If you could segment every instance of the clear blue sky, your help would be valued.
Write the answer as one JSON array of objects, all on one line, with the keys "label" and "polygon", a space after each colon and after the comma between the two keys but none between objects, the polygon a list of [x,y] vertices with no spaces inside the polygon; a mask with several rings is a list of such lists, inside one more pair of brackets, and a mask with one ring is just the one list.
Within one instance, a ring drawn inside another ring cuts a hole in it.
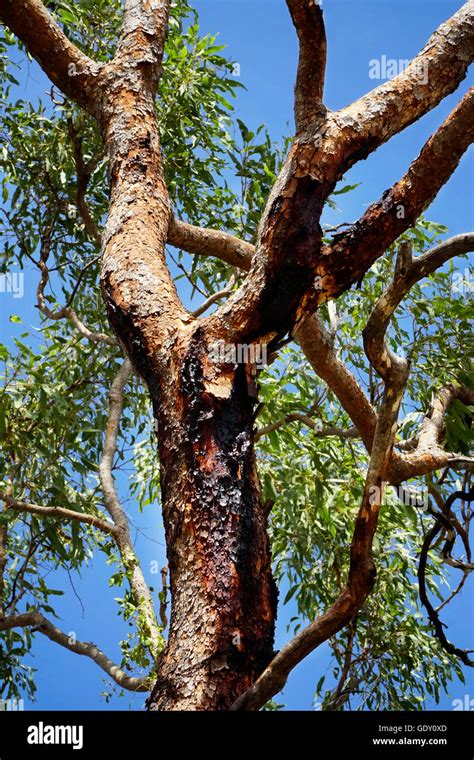
[{"label": "clear blue sky", "polygon": [[[248,90],[239,94],[238,115],[251,127],[265,122],[275,140],[292,130],[292,95],[297,53],[296,41],[284,0],[195,0],[203,32],[220,33],[220,42],[227,44],[230,56],[240,64],[241,78]],[[324,0],[328,42],[328,67],[325,99],[329,108],[338,109],[378,84],[369,78],[369,60],[383,56],[399,60],[414,57],[437,26],[460,7],[461,1],[454,0]],[[472,78],[435,110],[353,170],[347,177],[362,183],[356,192],[343,197],[342,211],[331,218],[338,222],[354,220],[398,178],[416,156],[430,133],[439,125],[472,82]],[[119,659],[118,642],[126,633],[113,600],[118,590],[108,588],[108,571],[98,556],[90,570],[74,580],[74,586],[84,605],[84,614],[66,576],[57,584],[67,592],[57,605],[63,631],[76,631],[78,638],[95,641],[112,658]],[[33,665],[38,669],[38,701],[29,709],[109,709],[99,697],[102,689],[102,673],[94,663],[68,652],[40,636],[35,641]],[[432,205],[427,216],[448,225],[450,234],[473,229],[473,170],[472,152],[465,156],[457,171]],[[327,667],[327,653],[323,646],[294,671],[280,701],[291,709],[311,709],[315,684]],[[149,575],[150,562],[157,560],[160,567],[166,562],[159,511],[152,507],[143,515],[137,516],[132,504],[130,508],[134,523],[148,534],[149,539],[137,534],[137,549],[150,582],[158,587],[157,578]],[[461,600],[446,616],[450,635],[462,645],[468,646],[472,630],[473,597],[465,593]],[[16,328],[7,321],[11,310],[24,317],[26,323],[34,324],[34,311],[26,300],[9,303],[5,295],[0,320],[2,334],[11,333]],[[23,82],[29,98],[46,90],[44,79],[33,67]],[[440,706],[450,709],[452,698],[463,698],[465,693],[474,694],[474,678],[469,673],[467,685],[455,684],[451,697]],[[124,699],[113,698],[111,705],[117,709],[140,708],[144,698],[126,695]],[[278,648],[287,640],[286,623],[295,611],[287,607],[281,614],[276,643]],[[120,482],[122,493],[126,494],[126,482]]]}]

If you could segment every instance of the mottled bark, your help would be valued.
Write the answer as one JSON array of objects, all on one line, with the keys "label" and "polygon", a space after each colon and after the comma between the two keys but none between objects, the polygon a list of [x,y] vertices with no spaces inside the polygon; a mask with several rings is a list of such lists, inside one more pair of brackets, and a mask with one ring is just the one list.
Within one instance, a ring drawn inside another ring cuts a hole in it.
[{"label": "mottled bark", "polygon": [[[144,42],[138,39],[135,55],[134,40],[138,30],[128,23],[119,52],[122,67],[126,67],[127,77],[121,76],[121,69],[111,69],[102,118],[104,140],[109,161],[111,204],[103,241],[102,287],[111,323],[139,373],[147,383],[157,419],[161,472],[163,517],[166,531],[172,605],[168,646],[159,663],[157,685],[150,702],[150,709],[226,709],[253,681],[271,659],[276,603],[270,565],[270,555],[251,438],[254,399],[250,396],[245,367],[215,366],[209,360],[206,348],[213,335],[199,328],[180,302],[166,264],[164,248],[171,219],[171,208],[164,179],[154,106],[155,75],[153,69],[143,65]],[[149,53],[159,66],[160,53],[155,44]]]},{"label": "mottled bark", "polygon": [[286,0],[299,40],[299,58],[295,89],[294,106],[296,130],[299,132],[311,127],[324,117],[326,110],[322,102],[324,89],[327,46],[326,36],[322,10],[319,3],[306,0]]},{"label": "mottled bark", "polygon": [[[155,104],[163,57],[170,0],[125,0],[123,24],[116,57],[106,65],[93,62],[71,43],[38,0],[2,0],[0,15],[35,57],[56,86],[95,116],[102,130],[110,180],[111,205],[102,240],[103,254],[101,284],[110,322],[127,355],[148,386],[158,425],[163,515],[166,534],[172,603],[168,647],[158,661],[158,679],[148,704],[152,710],[258,708],[282,686],[289,672],[303,657],[353,619],[371,590],[376,576],[371,549],[377,522],[382,480],[393,477],[394,460],[405,474],[420,463],[412,453],[393,455],[396,419],[407,370],[403,361],[389,354],[383,341],[392,303],[381,302],[366,332],[366,353],[386,384],[378,417],[349,372],[342,369],[312,315],[321,302],[334,298],[357,281],[383,252],[415,219],[450,176],[474,135],[472,90],[428,142],[405,176],[349,230],[324,247],[319,221],[326,200],[345,171],[428,111],[457,87],[474,55],[474,3],[470,0],[434,34],[412,65],[402,74],[337,113],[329,113],[322,104],[326,43],[321,7],[308,0],[286,0],[301,44],[294,103],[297,134],[263,213],[255,247],[217,230],[203,230],[174,219],[164,177]],[[272,660],[276,597],[254,451],[255,366],[212,362],[209,349],[216,341],[256,343],[275,350],[284,334],[297,334],[316,370],[332,378],[341,402],[358,427],[371,456],[364,497],[355,526],[348,582],[333,607],[299,634]],[[249,273],[242,286],[211,317],[197,320],[179,300],[165,257],[166,240],[194,253],[218,256]],[[444,413],[459,389],[448,389],[422,425],[417,452],[424,463],[427,440],[438,446]],[[110,448],[106,444],[102,483],[114,525],[102,524],[113,535],[123,528],[114,500]],[[49,274],[45,268],[39,293],[42,311],[52,318],[77,319],[71,308],[49,313],[41,292]],[[103,654],[80,645],[77,653],[89,655],[113,675],[114,667]],[[62,644],[62,634],[42,621],[40,631]],[[30,616],[15,616],[10,625],[36,625]],[[82,335],[116,345],[108,336],[94,336],[82,325]],[[420,65],[430,72],[426,82],[420,80]],[[145,581],[134,577],[138,596]],[[22,504],[36,515],[42,507]],[[373,486],[379,489],[377,499],[370,498]],[[394,286],[394,304],[401,291]],[[112,434],[118,431],[117,413]]]},{"label": "mottled bark", "polygon": [[158,422],[164,521],[166,528],[172,604],[168,647],[159,664],[157,684],[150,701],[151,709],[225,709],[252,683],[271,659],[276,608],[276,592],[271,574],[269,546],[252,441],[254,399],[249,393],[245,366],[216,366],[210,362],[204,334],[198,327],[170,361],[169,374],[152,393]]}]

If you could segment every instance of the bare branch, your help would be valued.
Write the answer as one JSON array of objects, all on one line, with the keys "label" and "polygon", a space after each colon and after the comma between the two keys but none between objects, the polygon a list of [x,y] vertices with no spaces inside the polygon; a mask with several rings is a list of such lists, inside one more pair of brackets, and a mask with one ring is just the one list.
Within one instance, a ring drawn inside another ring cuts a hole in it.
[{"label": "bare branch", "polygon": [[255,250],[254,246],[227,233],[216,230],[197,227],[172,217],[170,223],[168,231],[168,243],[174,246],[192,254],[217,257],[229,264],[241,269],[248,270]]},{"label": "bare branch", "polygon": [[101,236],[91,215],[85,196],[90,179],[99,161],[100,157],[95,158],[85,164],[82,151],[82,135],[77,131],[71,116],[68,119],[68,126],[69,132],[73,145],[77,177],[76,201],[76,205],[87,232],[96,245],[100,247],[101,243]]},{"label": "bare branch", "polygon": [[357,429],[368,451],[371,451],[377,416],[374,409],[353,375],[342,361],[337,357],[331,337],[326,329],[320,316],[315,314],[298,325],[295,334],[302,349],[317,375],[326,382],[328,386],[335,394]]},{"label": "bare branch", "polygon": [[123,394],[124,388],[132,373],[132,365],[129,359],[125,359],[122,364],[112,384],[109,397],[109,413],[102,457],[99,467],[99,475],[106,508],[112,518],[114,525],[125,533],[128,529],[128,522],[119,501],[112,472],[123,403]]},{"label": "bare branch", "polygon": [[415,283],[433,272],[451,258],[474,250],[474,233],[465,233],[446,240],[434,248],[413,260],[412,255],[412,244],[407,241],[401,243],[399,248],[394,277],[391,283],[377,303],[363,334],[365,347],[373,366],[390,361],[386,348],[382,348],[380,341],[381,337],[385,332],[391,317],[400,303]]},{"label": "bare branch", "polygon": [[81,335],[90,341],[96,343],[104,343],[111,346],[117,346],[118,342],[115,337],[104,334],[91,331],[80,319],[75,311],[69,306],[65,306],[55,311],[51,310],[47,304],[44,295],[44,291],[49,280],[49,271],[47,266],[47,262],[51,245],[52,225],[46,231],[42,238],[40,261],[36,262],[41,272],[41,276],[37,290],[37,305],[42,314],[53,321],[57,321],[63,319],[68,319]]},{"label": "bare branch", "polygon": [[469,0],[432,35],[420,53],[401,74],[383,84],[333,116],[335,128],[340,131],[346,163],[345,170],[356,161],[366,157],[369,153],[414,122],[433,108],[443,99],[455,90],[466,75],[468,67],[474,57],[474,2]]},{"label": "bare branch", "polygon": [[21,512],[25,512],[41,516],[45,518],[50,517],[63,519],[87,524],[97,528],[105,533],[114,535],[116,531],[115,526],[106,520],[96,516],[61,507],[53,506],[42,506],[32,503],[17,500],[6,494],[0,491],[0,499],[11,509]]},{"label": "bare branch", "polygon": [[324,118],[326,111],[322,103],[325,75],[327,44],[322,10],[318,2],[311,0],[286,0],[299,40],[299,59],[297,77],[295,87],[295,120],[297,132],[316,126]]},{"label": "bare branch", "polygon": [[95,109],[102,65],[92,61],[67,39],[62,30],[39,0],[2,0],[0,11],[0,18],[25,45],[28,51],[38,62],[51,81],[69,97],[92,113]]},{"label": "bare branch", "polygon": [[51,310],[46,304],[43,293],[48,277],[46,267],[42,267],[43,274],[38,289],[38,307],[43,314],[48,318],[54,321],[62,319],[68,319],[76,330],[85,338],[94,343],[104,343],[111,346],[117,346],[118,342],[115,338],[104,333],[97,333],[90,330],[80,319],[75,311],[70,307],[63,307],[56,311]]},{"label": "bare branch", "polygon": [[[405,242],[400,245],[393,280],[377,302],[363,332],[365,350],[372,364],[384,380],[395,371],[400,361],[387,346],[384,341],[385,332],[392,316],[398,306],[415,282],[430,274],[452,257],[474,249],[474,233],[467,233],[449,239],[413,260],[411,243]],[[391,460],[388,466],[387,475],[390,482],[400,482],[414,476],[423,474],[446,465],[453,456],[443,450],[440,445],[446,410],[455,398],[460,398],[468,403],[474,402],[474,394],[461,384],[450,384],[440,391],[422,425],[419,432],[415,451],[407,453],[392,452]]]},{"label": "bare branch", "polygon": [[254,434],[254,442],[274,431],[292,422],[297,421],[303,423],[313,430],[315,436],[320,438],[334,436],[345,439],[350,438],[357,438],[359,435],[357,428],[353,427],[348,429],[332,426],[323,427],[312,419],[308,414],[298,413],[291,413],[282,419],[256,430]]},{"label": "bare branch", "polygon": [[347,700],[350,695],[346,686],[347,681],[353,664],[352,659],[352,655],[357,629],[357,617],[355,617],[348,626],[348,638],[344,655],[344,659],[342,664],[340,677],[328,704],[326,710],[331,711],[340,710],[343,705]]},{"label": "bare branch", "polygon": [[[439,611],[435,610],[429,599],[426,586],[426,569],[428,558],[428,554],[437,535],[442,530],[444,521],[438,517],[433,526],[427,533],[423,543],[420,555],[418,570],[418,578],[420,599],[427,611],[429,619],[434,628],[435,634],[443,648],[449,653],[459,658],[467,666],[474,667],[474,660],[471,659],[468,652],[459,648],[449,641],[444,630],[444,626],[439,617]],[[442,514],[448,521],[449,526],[450,524],[449,519],[452,505],[456,499],[460,499],[470,502],[474,501],[474,492],[472,489],[470,493],[459,492],[457,491],[450,494],[446,501]]]},{"label": "bare branch", "polygon": [[129,581],[136,603],[142,613],[148,636],[151,641],[151,654],[156,662],[161,648],[160,632],[150,592],[134,549],[127,517],[123,510],[118,496],[112,471],[113,467],[122,410],[124,388],[130,377],[133,369],[130,360],[126,359],[122,364],[112,384],[109,399],[109,411],[103,452],[99,468],[99,476],[103,494],[105,506],[111,517],[115,527],[114,535]]},{"label": "bare branch", "polygon": [[146,692],[150,690],[147,679],[129,676],[119,667],[115,664],[94,644],[75,640],[60,630],[40,613],[36,611],[13,616],[0,620],[0,632],[17,627],[33,627],[39,632],[68,650],[91,659],[121,687],[134,692]]},{"label": "bare branch", "polygon": [[407,361],[396,356],[392,350],[388,347],[385,341],[385,334],[391,318],[396,308],[410,287],[407,285],[405,291],[399,276],[401,269],[400,261],[411,261],[412,244],[408,241],[401,244],[394,278],[390,286],[377,301],[371,313],[366,326],[363,331],[364,347],[367,355],[372,365],[385,382],[391,381],[392,375],[399,368],[406,375],[408,371],[408,365]]},{"label": "bare branch", "polygon": [[327,272],[332,281],[330,287],[331,297],[335,297],[348,288],[351,282],[347,277],[347,266],[340,266],[345,259],[352,262],[350,266],[352,283],[361,278],[378,257],[406,230],[413,225],[422,212],[433,200],[455,170],[461,157],[474,139],[474,88],[471,88],[451,114],[428,141],[403,178],[384,194],[380,200],[373,204],[353,226],[334,237],[332,244],[322,249],[322,274]]},{"label": "bare branch", "polygon": [[415,450],[411,452],[403,452],[395,455],[390,468],[390,482],[397,483],[447,466],[461,463],[470,464],[474,463],[471,458],[445,451],[440,445],[444,428],[444,421],[447,410],[455,399],[459,399],[467,405],[474,405],[474,392],[461,383],[453,382],[441,388],[432,400],[430,407],[421,425],[417,438],[417,445]]},{"label": "bare branch", "polygon": [[192,312],[192,315],[197,318],[203,314],[209,308],[214,304],[231,293],[235,285],[236,279],[234,274],[230,279],[226,287],[212,294],[199,308]]}]

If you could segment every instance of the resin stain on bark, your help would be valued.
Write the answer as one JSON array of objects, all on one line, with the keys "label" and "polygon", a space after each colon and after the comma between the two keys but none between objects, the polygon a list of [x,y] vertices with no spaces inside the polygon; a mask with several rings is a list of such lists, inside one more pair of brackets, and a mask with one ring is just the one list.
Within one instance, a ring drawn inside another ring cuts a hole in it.
[{"label": "resin stain on bark", "polygon": [[[276,599],[276,591],[271,572],[268,543],[252,439],[254,400],[249,397],[244,365],[235,365],[230,395],[222,397],[207,390],[206,373],[215,374],[215,367],[210,367],[205,336],[200,328],[192,336],[181,366],[178,394],[182,401],[180,427],[182,438],[176,447],[170,438],[160,439],[161,460],[164,465],[163,480],[164,508],[171,582],[175,603],[172,609],[172,634],[160,668],[159,678],[150,705],[165,710],[172,700],[175,709],[184,709],[190,704],[182,674],[188,647],[192,665],[188,677],[192,685],[194,709],[226,709],[266,666],[272,656]],[[184,583],[183,575],[192,564],[193,578]],[[201,614],[189,617],[190,606],[202,608]],[[221,368],[225,375],[225,385],[229,384],[229,365]],[[156,408],[163,425],[163,402]],[[175,657],[178,646],[181,651],[181,658]]]}]

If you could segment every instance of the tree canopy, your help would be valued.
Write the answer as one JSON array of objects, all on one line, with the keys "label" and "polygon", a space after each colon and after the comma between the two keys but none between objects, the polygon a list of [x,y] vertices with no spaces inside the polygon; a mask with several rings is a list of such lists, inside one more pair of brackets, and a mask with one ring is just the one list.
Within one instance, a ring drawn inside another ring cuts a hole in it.
[{"label": "tree canopy", "polygon": [[[279,218],[261,238],[270,198],[289,178],[288,155],[301,167],[308,145],[237,119],[233,108],[242,86],[220,40],[200,33],[197,15],[187,0],[172,2],[162,72],[153,104],[172,212],[164,261],[192,320],[215,315],[229,326],[223,339],[234,344],[250,333],[277,335],[266,343],[268,363],[254,378],[259,393],[253,407],[254,440],[275,578],[284,602],[296,606],[289,633],[291,653],[281,651],[283,676],[262,692],[268,709],[278,708],[274,685],[320,641],[304,633],[338,606],[356,562],[363,562],[372,505],[381,507],[372,549],[377,575],[365,603],[328,637],[332,669],[315,680],[315,699],[326,709],[422,709],[428,697],[436,700],[472,661],[464,642],[452,641],[442,624],[445,605],[461,591],[473,567],[469,544],[472,495],[471,423],[474,400],[470,284],[466,279],[467,255],[473,249],[474,233],[449,237],[449,229],[423,213],[472,140],[472,89],[430,141],[402,179],[356,223],[333,228],[325,222],[325,209],[343,206],[346,193],[358,191],[343,178],[350,165],[437,103],[465,74],[451,62],[452,84],[436,80],[437,52],[433,53],[429,92],[392,106],[398,96],[403,101],[403,80],[385,83],[371,101],[361,99],[340,116],[338,142],[327,126],[319,167],[339,151],[343,160],[321,180],[315,168],[306,185],[300,175],[302,218],[310,182],[327,184],[321,219],[300,245],[298,226],[278,231]],[[100,283],[101,251],[113,244],[114,229],[103,235],[110,209],[109,176],[117,172],[118,138],[113,158],[106,148],[100,122],[90,105],[89,84],[76,82],[70,91],[54,79],[49,93],[29,102],[18,97],[19,80],[29,56],[42,62],[41,43],[18,34],[15,11],[0,11],[5,23],[0,41],[2,199],[0,225],[4,284],[16,273],[25,273],[26,297],[35,300],[39,322],[29,328],[13,311],[1,328],[15,336],[0,343],[2,386],[0,394],[0,495],[0,698],[35,697],[35,673],[24,661],[39,635],[93,659],[120,688],[150,693],[168,637],[169,580],[158,587],[135,553],[128,520],[141,510],[159,510],[162,473],[156,451],[156,417],[143,371],[104,306]],[[122,661],[114,664],[98,646],[67,638],[55,612],[55,571],[79,572],[100,552],[110,566],[110,584],[117,588],[117,614],[133,626],[121,641]],[[118,0],[49,1],[44,4],[78,54],[106,67],[124,42],[122,3]],[[308,19],[301,19],[299,0],[287,0],[302,45],[295,104],[297,135],[321,120],[321,80],[307,78],[306,69],[321,66],[322,42],[315,52],[304,45]],[[325,255],[310,272],[332,296],[318,302],[318,287],[288,295],[269,268],[281,266],[286,278],[302,278],[317,236]],[[459,49],[464,44],[461,29],[474,27],[471,2],[463,19],[449,27]],[[349,284],[346,267],[330,269],[348,250],[358,259]],[[286,234],[300,259],[287,265],[278,246]],[[261,266],[251,264],[271,236],[270,254]],[[430,165],[441,145],[443,157],[433,178]]]}]

